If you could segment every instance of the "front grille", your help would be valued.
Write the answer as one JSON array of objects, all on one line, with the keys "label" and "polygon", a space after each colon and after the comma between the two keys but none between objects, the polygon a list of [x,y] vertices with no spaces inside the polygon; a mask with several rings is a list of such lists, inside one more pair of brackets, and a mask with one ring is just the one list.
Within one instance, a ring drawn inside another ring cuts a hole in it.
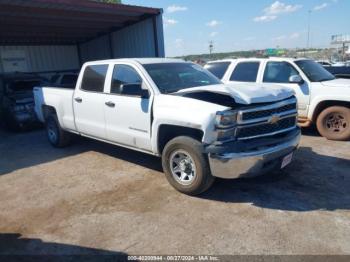
[{"label": "front grille", "polygon": [[244,140],[263,137],[279,135],[291,131],[296,128],[297,116],[297,100],[293,95],[293,97],[273,103],[263,104],[254,104],[237,110],[237,125],[228,127],[217,126],[218,131],[219,130],[229,137],[225,142],[233,140]]},{"label": "front grille", "polygon": [[242,120],[244,121],[261,118],[270,117],[271,115],[284,113],[289,111],[296,110],[296,103],[291,103],[293,104],[289,104],[281,106],[281,107],[264,110],[258,111],[244,112],[242,115]]},{"label": "front grille", "polygon": [[239,139],[247,139],[255,137],[269,135],[274,134],[288,130],[296,125],[296,117],[295,116],[282,119],[277,122],[272,124],[270,123],[265,123],[256,125],[244,126],[237,128],[236,137]]}]

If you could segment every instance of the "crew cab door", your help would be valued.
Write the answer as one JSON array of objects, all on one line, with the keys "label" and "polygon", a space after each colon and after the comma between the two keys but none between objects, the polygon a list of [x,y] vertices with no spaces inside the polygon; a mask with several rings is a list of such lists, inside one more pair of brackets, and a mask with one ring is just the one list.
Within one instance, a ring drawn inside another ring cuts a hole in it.
[{"label": "crew cab door", "polygon": [[89,65],[85,67],[82,78],[78,82],[73,97],[73,104],[75,119],[75,124],[78,132],[82,134],[98,138],[105,139],[106,134],[105,129],[105,118],[104,114],[105,106],[105,96],[104,92],[105,80],[108,68],[108,65],[100,64],[102,65]]},{"label": "crew cab door", "polygon": [[[310,97],[309,90],[309,84],[302,73],[295,67],[290,63],[286,61],[266,61],[262,66],[263,70],[263,74],[261,76],[260,82],[264,83],[268,83],[270,85],[274,85],[285,86],[291,88],[295,91],[298,102],[298,111],[299,117],[305,117],[307,116]],[[302,81],[298,82],[292,82],[291,79],[292,76],[299,76]]]},{"label": "crew cab door", "polygon": [[152,93],[147,84],[142,78],[140,69],[130,64],[121,64],[117,63],[110,68],[108,79],[109,84],[106,90],[108,95],[104,98],[107,140],[127,146],[139,148],[143,150],[151,151],[151,119]]}]

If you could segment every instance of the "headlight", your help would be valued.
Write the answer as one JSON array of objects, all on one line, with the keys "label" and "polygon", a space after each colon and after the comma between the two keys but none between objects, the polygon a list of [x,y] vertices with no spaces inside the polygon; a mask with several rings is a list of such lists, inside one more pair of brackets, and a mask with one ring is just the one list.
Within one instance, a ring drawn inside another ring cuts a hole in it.
[{"label": "headlight", "polygon": [[224,142],[232,140],[235,138],[235,133],[236,129],[235,127],[237,123],[237,118],[238,112],[233,110],[229,110],[225,111],[217,112],[216,117],[216,125],[217,141],[222,142]]},{"label": "headlight", "polygon": [[217,112],[216,117],[216,125],[219,127],[225,128],[226,127],[230,127],[235,125],[237,121],[237,111],[220,111],[222,112]]},{"label": "headlight", "polygon": [[220,142],[224,142],[232,140],[235,138],[235,128],[230,128],[232,129],[221,129],[217,130],[217,140]]},{"label": "headlight", "polygon": [[26,109],[24,105],[17,105],[14,107],[14,111],[17,112],[24,111]]}]

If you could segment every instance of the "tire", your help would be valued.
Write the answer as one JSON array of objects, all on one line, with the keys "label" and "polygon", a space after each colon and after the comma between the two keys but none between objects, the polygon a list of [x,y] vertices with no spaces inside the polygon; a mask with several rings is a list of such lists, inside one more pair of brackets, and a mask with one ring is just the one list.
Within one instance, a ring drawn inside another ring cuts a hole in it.
[{"label": "tire", "polygon": [[180,136],[173,139],[168,142],[165,147],[162,154],[162,164],[164,172],[169,183],[177,190],[182,193],[189,195],[197,195],[205,191],[211,187],[215,179],[211,174],[207,157],[202,151],[202,144],[198,141],[192,138],[184,136]]},{"label": "tire", "polygon": [[72,135],[61,128],[56,115],[49,115],[45,122],[47,137],[51,145],[57,148],[62,148],[67,146],[70,144]]},{"label": "tire", "polygon": [[10,131],[12,131],[16,132],[21,131],[21,127],[20,125],[11,114],[10,112],[5,112],[4,123],[5,127]]},{"label": "tire", "polygon": [[324,137],[330,140],[343,141],[350,140],[350,108],[339,106],[333,106],[325,109],[320,113],[317,119],[317,128],[319,133]]}]

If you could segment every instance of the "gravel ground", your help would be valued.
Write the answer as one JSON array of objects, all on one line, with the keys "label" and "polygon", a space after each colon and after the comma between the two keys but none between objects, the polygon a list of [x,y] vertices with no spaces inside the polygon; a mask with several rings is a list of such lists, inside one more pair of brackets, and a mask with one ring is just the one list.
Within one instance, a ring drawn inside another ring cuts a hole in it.
[{"label": "gravel ground", "polygon": [[350,142],[338,142],[328,141],[309,131],[303,134],[301,145],[293,163],[279,175],[273,175],[244,180],[216,180],[211,190],[198,197],[190,197],[176,192],[167,182],[162,172],[160,160],[154,157],[87,139],[80,138],[70,147],[63,149],[54,149],[47,142],[43,130],[13,134],[0,131],[0,254],[168,254],[350,254]]}]

